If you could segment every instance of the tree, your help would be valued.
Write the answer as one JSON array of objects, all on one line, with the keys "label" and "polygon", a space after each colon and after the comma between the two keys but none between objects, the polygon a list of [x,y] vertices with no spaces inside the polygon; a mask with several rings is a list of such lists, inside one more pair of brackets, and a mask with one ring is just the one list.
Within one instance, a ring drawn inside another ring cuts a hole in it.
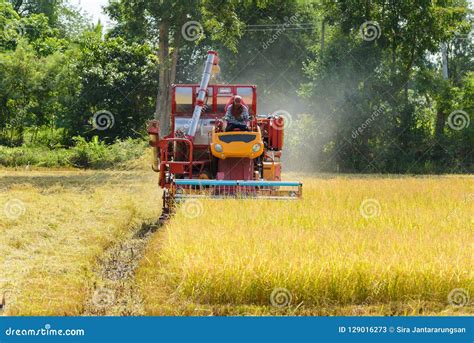
[{"label": "tree", "polygon": [[[121,38],[110,38],[102,40],[100,32],[89,32],[81,39],[76,62],[69,62],[74,65],[73,69],[76,80],[80,80],[75,97],[68,106],[70,113],[65,113],[62,124],[67,127],[71,136],[79,134],[89,138],[95,135],[106,141],[110,142],[117,138],[135,137],[140,136],[149,113],[153,113],[154,96],[157,85],[158,71],[156,57],[148,44],[128,43]],[[102,114],[106,114],[105,119],[110,121],[103,128],[98,121],[94,122]],[[73,79],[71,83],[78,83]]]},{"label": "tree", "polygon": [[16,49],[0,55],[0,126],[3,130],[2,139],[4,143],[13,144],[21,144],[23,140],[23,131],[30,127],[37,128],[43,125],[54,126],[54,119],[59,105],[58,96],[63,89],[58,86],[57,73],[64,67],[64,57],[59,53],[43,57],[37,57],[34,48],[24,39],[19,42]]},{"label": "tree", "polygon": [[[461,22],[467,13],[467,6],[464,1],[439,3],[430,1],[400,2],[380,0],[361,3],[356,1],[323,3],[324,18],[327,22],[325,48],[306,67],[307,74],[311,81],[302,87],[301,93],[324,113],[318,122],[326,128],[323,133],[327,138],[321,149],[343,170],[354,171],[367,170],[401,172],[429,164],[429,152],[432,148],[426,127],[420,124],[421,116],[431,112],[426,110],[427,93],[432,99],[438,90],[420,82],[434,65],[430,62],[438,52],[441,43],[449,37],[449,32]],[[383,106],[383,117],[376,113],[379,107]],[[450,92],[439,94],[444,100]],[[435,101],[440,110],[443,102]],[[363,133],[357,130],[364,124]],[[447,85],[447,90],[452,89],[452,85]],[[444,124],[442,118],[437,122]]]},{"label": "tree", "polygon": [[30,16],[34,14],[44,14],[48,19],[49,24],[53,27],[57,24],[59,20],[59,16],[60,8],[63,4],[63,0],[56,0],[52,1],[48,0],[9,0],[12,5],[14,10],[22,17],[26,17]]},{"label": "tree", "polygon": [[238,38],[241,34],[242,23],[236,14],[236,8],[238,1],[234,0],[230,1],[206,0],[194,1],[190,0],[182,1],[160,1],[128,0],[116,0],[111,2],[107,9],[111,17],[119,23],[112,35],[125,34],[129,39],[143,41],[158,42],[158,56],[160,72],[155,114],[155,118],[160,120],[162,135],[169,132],[169,116],[171,105],[170,85],[175,82],[177,65],[180,51],[187,46],[194,44],[205,39],[204,27],[208,30],[210,39],[223,41],[227,47],[234,50]]},{"label": "tree", "polygon": [[244,24],[245,28],[236,46],[237,53],[218,44],[217,48],[221,55],[222,73],[221,82],[255,84],[258,88],[258,110],[260,114],[273,112],[279,110],[284,110],[294,115],[307,109],[307,105],[297,94],[298,89],[305,76],[303,72],[303,63],[315,54],[308,48],[318,35],[317,23],[318,19],[315,12],[314,3],[280,0],[260,4],[260,2],[245,2],[237,8],[237,14]]},{"label": "tree", "polygon": [[0,27],[4,28],[0,32],[0,50],[13,49],[16,45],[15,40],[19,38],[21,34],[18,29],[20,22],[20,17],[14,10],[10,3],[9,3],[4,0],[0,0]]}]

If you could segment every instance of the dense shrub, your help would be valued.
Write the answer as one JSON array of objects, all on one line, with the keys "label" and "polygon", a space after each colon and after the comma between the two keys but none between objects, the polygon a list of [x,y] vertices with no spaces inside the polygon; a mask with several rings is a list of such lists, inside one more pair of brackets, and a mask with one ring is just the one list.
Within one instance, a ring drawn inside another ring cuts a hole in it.
[{"label": "dense shrub", "polygon": [[20,147],[6,147],[0,146],[0,165],[8,167],[28,166],[47,167],[69,167],[100,169],[105,168],[117,167],[128,161],[140,158],[145,152],[146,142],[140,139],[129,139],[122,141],[117,141],[113,144],[107,145],[99,140],[96,136],[90,142],[81,137],[74,137],[75,145],[71,148],[50,148],[46,146],[30,146],[24,145]]}]

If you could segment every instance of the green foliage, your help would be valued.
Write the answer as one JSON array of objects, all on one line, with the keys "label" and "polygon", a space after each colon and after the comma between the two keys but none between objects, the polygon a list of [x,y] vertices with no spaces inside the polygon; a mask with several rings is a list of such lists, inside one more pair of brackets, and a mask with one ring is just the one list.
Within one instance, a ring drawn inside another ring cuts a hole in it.
[{"label": "green foliage", "polygon": [[[140,42],[146,41],[156,43],[158,37],[159,25],[164,22],[168,25],[174,48],[181,48],[198,43],[203,43],[206,37],[214,41],[219,41],[226,47],[235,52],[244,27],[243,18],[237,14],[242,2],[235,0],[222,1],[218,0],[206,0],[158,1],[128,0],[111,0],[106,9],[111,18],[117,21],[117,25],[109,32],[109,36],[119,36],[129,41]],[[206,31],[200,33],[200,37],[194,41],[187,41],[182,38],[181,31],[184,24],[189,21],[198,21]]]},{"label": "green foliage", "polygon": [[77,136],[79,137],[74,137],[75,145],[73,149],[73,153],[69,160],[72,165],[76,167],[82,167],[86,168],[95,163],[102,163],[105,159],[107,152],[107,147],[104,142],[100,142],[97,136],[94,136],[92,140],[88,143],[83,137]]},{"label": "green foliage", "polygon": [[68,43],[66,40],[60,37],[59,30],[50,26],[48,22],[48,18],[42,14],[38,14],[23,18],[20,23],[21,27],[21,33],[31,44],[36,52],[37,55],[42,56],[47,56],[57,51],[64,50]]},{"label": "green foliage", "polygon": [[[129,138],[143,137],[146,120],[154,116],[159,89],[165,100],[163,87],[174,80],[173,65],[176,64],[176,83],[198,82],[202,61],[208,49],[219,50],[222,72],[217,82],[257,84],[259,115],[284,110],[290,112],[292,122],[285,133],[286,145],[284,155],[286,166],[327,171],[363,172],[472,172],[474,137],[472,123],[459,131],[448,125],[453,112],[465,113],[469,121],[473,110],[473,41],[467,37],[472,27],[472,14],[465,0],[399,2],[375,1],[303,1],[295,0],[219,1],[210,0],[184,1],[110,0],[106,10],[117,24],[104,35],[102,25],[93,26],[79,10],[63,1],[0,0],[0,145],[21,147],[1,150],[0,162],[7,165],[23,164],[70,165],[95,168],[113,165],[137,155],[140,151]],[[198,21],[205,31],[195,40],[184,40],[181,31],[187,21]],[[113,117],[113,124],[101,131],[93,123],[94,116],[105,111]],[[441,45],[446,46],[449,77],[445,79],[441,72]],[[374,39],[364,39],[362,27],[368,21],[377,26]],[[157,41],[163,26],[167,43]],[[164,108],[168,105],[159,102],[157,107]]]},{"label": "green foliage", "polygon": [[94,136],[88,143],[83,137],[74,137],[75,145],[72,149],[71,155],[68,160],[69,164],[75,167],[84,168],[92,168],[97,169],[118,166],[122,163],[131,160],[141,157],[145,151],[146,142],[142,140],[134,140],[130,139],[123,141],[117,141],[113,144],[107,146],[103,141],[99,141],[98,137]]},{"label": "green foliage", "polygon": [[19,34],[18,29],[20,22],[20,18],[18,14],[14,10],[10,3],[9,3],[4,0],[0,0],[0,28],[3,28],[0,32],[0,51],[4,49],[15,47],[14,40],[19,37],[20,33]]},{"label": "green foliage", "polygon": [[0,165],[8,167],[28,166],[49,167],[62,167],[69,166],[68,159],[71,154],[69,150],[65,149],[50,150],[49,148],[36,146],[37,147],[31,147],[24,145],[25,146],[11,148],[9,147],[0,146]]},{"label": "green foliage", "polygon": [[[464,77],[472,67],[472,40],[459,38],[459,33],[464,32],[468,18],[467,4],[463,1],[447,2],[437,5],[430,1],[387,3],[381,0],[364,3],[355,1],[324,4],[324,15],[329,23],[325,49],[321,50],[318,44],[312,47],[317,55],[304,66],[309,81],[300,87],[300,95],[309,101],[314,111],[312,127],[315,132],[306,143],[319,148],[310,156],[319,162],[318,168],[325,170],[341,170],[351,172],[467,172],[473,168],[473,157],[468,147],[472,145],[472,125],[459,131],[452,129],[447,123],[450,114],[458,110],[473,113],[468,104],[469,94],[463,95],[468,88]],[[445,80],[441,77],[439,56],[442,43],[448,46],[450,79]],[[373,39],[362,39],[361,26],[368,21],[372,21],[375,32]]]},{"label": "green foliage", "polygon": [[26,144],[15,148],[0,146],[0,165],[8,167],[32,166],[41,167],[65,167],[88,168],[96,169],[121,167],[127,162],[142,157],[145,152],[146,142],[140,139],[129,139],[122,141],[118,141],[109,145],[99,141],[97,136],[88,141],[81,137],[74,137],[75,146],[68,148],[56,148],[52,149],[47,146],[36,144],[37,145]]},{"label": "green foliage", "polygon": [[42,127],[31,127],[24,130],[23,135],[23,144],[28,147],[47,147],[51,149],[61,148],[67,145],[67,138],[64,128],[55,128],[44,126]]},{"label": "green foliage", "polygon": [[[0,141],[4,144],[19,144],[23,142],[21,134],[26,127],[40,126],[45,125],[54,126],[58,117],[66,111],[64,101],[74,81],[62,78],[66,75],[69,64],[65,54],[59,52],[46,56],[37,56],[33,46],[28,44],[26,40],[22,39],[15,50],[0,54],[0,135]],[[11,137],[21,135],[12,141]]]},{"label": "green foliage", "polygon": [[[155,102],[158,76],[157,61],[151,47],[146,44],[141,45],[136,43],[127,44],[122,38],[110,38],[104,41],[90,33],[81,42],[80,51],[75,68],[75,73],[80,80],[79,92],[74,107],[69,109],[73,114],[64,117],[64,124],[71,132],[89,137],[96,135],[105,140],[111,141],[115,138],[138,137],[143,130],[146,120],[152,117]],[[94,130],[91,124],[93,116],[99,111],[107,111],[111,113],[114,119],[114,125],[103,131]]]},{"label": "green foliage", "polygon": [[[22,28],[6,34],[7,39],[0,40],[3,44],[4,52],[0,52],[0,144],[17,145],[24,143],[23,137],[25,128],[47,126],[52,128],[61,127],[65,138],[72,144],[72,137],[77,134],[89,138],[95,135],[108,142],[113,142],[115,138],[141,137],[147,119],[151,117],[154,109],[158,77],[157,61],[152,47],[147,44],[127,43],[121,38],[102,39],[101,31],[94,29],[85,31],[72,42],[61,37],[60,30],[50,25],[45,14],[33,14],[20,18],[13,10],[11,5],[0,0],[0,20],[12,26]],[[102,109],[114,115],[115,125],[106,131],[95,130],[92,124],[93,115]]]}]

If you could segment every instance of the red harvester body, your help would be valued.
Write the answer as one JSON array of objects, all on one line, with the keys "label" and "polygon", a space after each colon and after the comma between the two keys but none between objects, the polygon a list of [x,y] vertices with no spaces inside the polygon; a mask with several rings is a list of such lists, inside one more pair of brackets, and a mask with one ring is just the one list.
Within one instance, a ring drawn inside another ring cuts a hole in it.
[{"label": "red harvester body", "polygon": [[[159,173],[159,186],[164,189],[164,215],[169,214],[175,201],[184,198],[208,197],[217,198],[230,197],[251,198],[296,199],[302,195],[302,183],[281,181],[281,161],[284,132],[284,118],[277,114],[263,116],[257,115],[257,94],[255,85],[237,84],[209,84],[213,71],[217,69],[218,63],[217,53],[209,50],[201,84],[187,84],[171,85],[171,129],[168,135],[160,137],[159,121],[151,120],[148,129],[150,144],[153,148],[153,170]],[[226,110],[235,95],[242,96],[243,104],[248,107],[250,118],[247,131],[237,130],[226,132],[224,118]]]}]

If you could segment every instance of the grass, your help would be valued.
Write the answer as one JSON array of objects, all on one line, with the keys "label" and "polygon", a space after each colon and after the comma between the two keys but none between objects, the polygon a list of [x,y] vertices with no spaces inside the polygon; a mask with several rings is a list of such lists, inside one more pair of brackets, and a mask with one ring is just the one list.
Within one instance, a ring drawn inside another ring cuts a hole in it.
[{"label": "grass", "polygon": [[0,251],[0,296],[5,293],[7,304],[6,315],[78,315],[84,312],[84,307],[91,290],[100,282],[94,272],[99,258],[108,247],[130,236],[131,230],[145,222],[153,222],[159,215],[159,201],[160,193],[157,187],[152,187],[157,182],[152,172],[138,170],[132,171],[53,171],[49,170],[19,171],[5,169],[0,171]]},{"label": "grass", "polygon": [[[181,205],[172,220],[151,238],[134,280],[127,282],[141,296],[145,314],[152,315],[362,315],[472,314],[472,306],[457,307],[448,303],[448,296],[454,289],[462,289],[465,294],[473,294],[472,253],[472,217],[473,185],[471,176],[420,177],[324,176],[304,176],[304,199],[300,201],[238,201],[234,200],[190,202]],[[98,264],[111,246],[128,241],[140,224],[154,222],[159,215],[161,194],[156,185],[156,175],[147,169],[147,157],[129,164],[130,171],[90,171],[42,169],[24,170],[0,169],[0,271],[0,295],[6,293],[7,315],[79,315],[85,313],[93,291],[107,285],[97,272]],[[271,295],[280,289],[280,297]],[[301,179],[296,174],[287,178]]]},{"label": "grass", "polygon": [[[379,314],[383,315],[452,314],[472,313],[472,306],[457,307],[449,304],[448,295],[455,289],[473,295],[472,221],[473,177],[447,176],[443,177],[364,177],[304,178],[304,199],[296,202],[213,200],[185,203],[161,233],[153,238],[137,274],[137,284],[144,298],[146,312],[150,315],[263,315],[267,314],[320,315],[348,315]],[[272,298],[272,293],[279,289],[283,294]]]},{"label": "grass", "polygon": [[96,137],[89,141],[77,136],[73,147],[67,148],[60,147],[50,148],[44,145],[25,145],[17,147],[10,147],[0,146],[0,166],[11,167],[31,166],[36,167],[54,168],[63,167],[71,167],[95,169],[114,168],[122,168],[132,161],[142,156],[145,152],[146,142],[140,139],[129,139],[121,141],[117,141],[113,144],[107,145]]}]

